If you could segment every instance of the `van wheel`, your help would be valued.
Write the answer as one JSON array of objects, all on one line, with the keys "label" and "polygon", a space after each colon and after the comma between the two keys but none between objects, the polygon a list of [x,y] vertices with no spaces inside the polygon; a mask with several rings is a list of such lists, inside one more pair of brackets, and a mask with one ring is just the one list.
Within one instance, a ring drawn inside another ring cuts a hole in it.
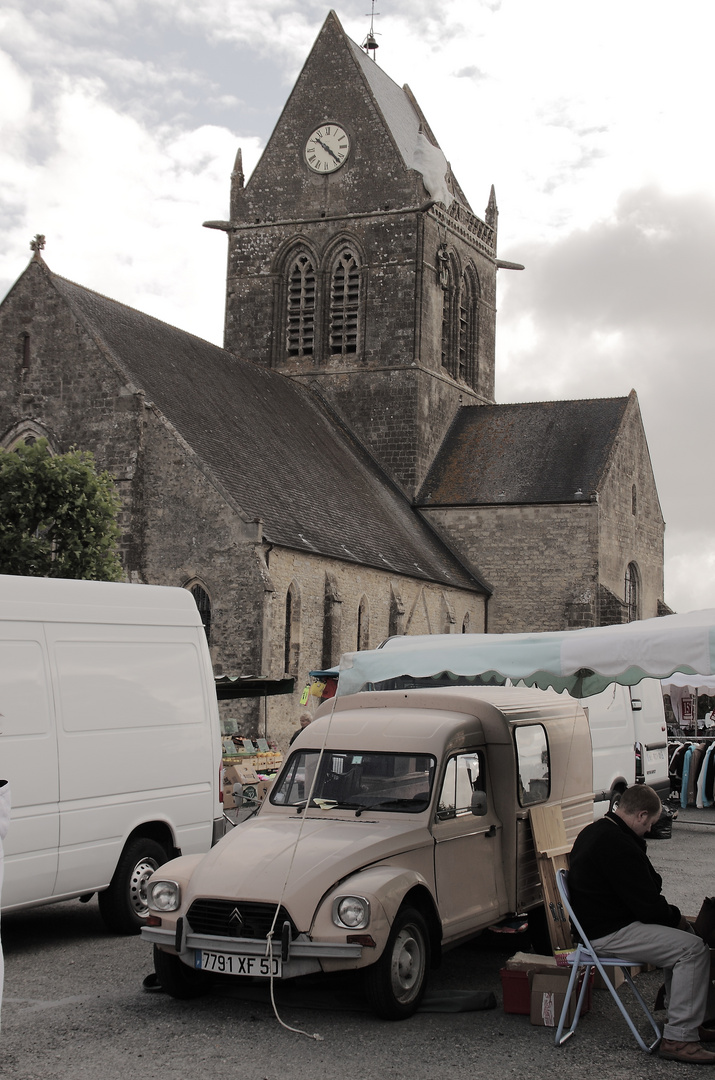
[{"label": "van wheel", "polygon": [[98,895],[100,913],[108,929],[117,934],[138,934],[148,915],[146,892],[146,881],[158,867],[167,861],[167,852],[158,842],[144,837],[138,837],[127,844],[119,860],[109,887]]},{"label": "van wheel", "polygon": [[385,1019],[397,1020],[409,1017],[416,1011],[424,994],[430,962],[430,941],[427,925],[423,916],[418,910],[407,907],[399,911],[395,920],[385,949],[379,960],[365,970],[365,989],[369,1005],[378,1016]]},{"label": "van wheel", "polygon": [[161,950],[155,945],[153,954],[155,971],[161,988],[174,998],[184,1000],[200,996],[208,990],[207,975],[187,966],[175,955]]}]

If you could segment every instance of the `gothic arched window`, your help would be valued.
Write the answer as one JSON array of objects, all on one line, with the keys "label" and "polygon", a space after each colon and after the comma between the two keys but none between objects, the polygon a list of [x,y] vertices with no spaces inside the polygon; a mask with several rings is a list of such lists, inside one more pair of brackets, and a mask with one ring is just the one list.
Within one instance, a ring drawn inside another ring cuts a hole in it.
[{"label": "gothic arched window", "polygon": [[635,563],[631,563],[626,567],[624,596],[627,610],[627,618],[628,622],[634,621],[639,618],[640,593],[639,582],[639,574],[638,569]]},{"label": "gothic arched window", "polygon": [[211,619],[211,601],[207,592],[199,583],[190,586],[190,591],[196,603],[206,636],[208,642],[210,645]]},{"label": "gothic arched window", "polygon": [[287,353],[291,356],[312,355],[314,350],[316,286],[315,269],[308,254],[302,253],[290,265],[288,280],[286,340]]},{"label": "gothic arched window", "polygon": [[475,385],[477,372],[478,316],[477,298],[478,294],[478,286],[472,273],[465,271],[461,281],[458,310],[459,325],[458,330],[458,362],[456,374],[470,385]]},{"label": "gothic arched window", "polygon": [[360,295],[360,273],[357,259],[352,251],[346,247],[341,253],[332,273],[330,292],[330,354],[351,354],[357,352]]},{"label": "gothic arched window", "polygon": [[369,614],[367,597],[363,596],[360,601],[358,610],[357,621],[357,650],[364,650],[369,648]]}]

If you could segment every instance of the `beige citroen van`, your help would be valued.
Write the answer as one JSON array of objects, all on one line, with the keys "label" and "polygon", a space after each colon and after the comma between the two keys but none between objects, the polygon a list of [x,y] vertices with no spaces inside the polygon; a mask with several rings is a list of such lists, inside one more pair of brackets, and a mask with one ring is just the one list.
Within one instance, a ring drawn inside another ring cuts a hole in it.
[{"label": "beige citroen van", "polygon": [[150,915],[141,934],[155,946],[155,969],[164,988],[175,997],[191,997],[206,989],[213,974],[287,979],[308,973],[363,969],[367,998],[377,1015],[395,1020],[411,1015],[419,1005],[430,970],[443,950],[467,939],[506,916],[541,905],[542,896],[528,817],[529,807],[545,803],[561,805],[569,839],[593,819],[591,742],[587,720],[579,703],[552,693],[512,688],[458,688],[360,693],[322,705],[318,719],[302,732],[260,811],[219,842],[208,854],[179,858],[158,869],[147,888]]}]

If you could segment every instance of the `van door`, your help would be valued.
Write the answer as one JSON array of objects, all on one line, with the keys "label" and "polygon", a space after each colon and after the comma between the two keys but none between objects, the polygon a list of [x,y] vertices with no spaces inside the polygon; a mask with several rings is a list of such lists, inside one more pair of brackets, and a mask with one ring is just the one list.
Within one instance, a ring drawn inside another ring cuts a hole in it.
[{"label": "van door", "polygon": [[[496,814],[489,788],[485,759],[483,751],[468,751],[454,755],[448,760],[440,793],[433,829],[436,891],[445,941],[489,924],[505,910],[506,893],[502,863],[502,824]],[[471,794],[478,789],[486,793],[488,810],[484,816],[474,816],[471,811]]]},{"label": "van door", "polygon": [[670,784],[668,771],[667,732],[664,709],[662,688],[659,680],[645,679],[638,684],[629,688],[634,728],[634,742],[640,746],[642,780],[657,791],[662,800],[666,800],[670,792]]},{"label": "van door", "polygon": [[186,854],[211,848],[215,773],[213,731],[208,727],[200,645],[201,627],[161,627],[58,624],[46,627],[57,703],[60,774],[60,853],[57,882],[57,893],[85,892],[108,886],[128,835],[150,823],[159,823],[170,830],[175,846]]},{"label": "van door", "polygon": [[5,871],[2,899],[4,909],[47,899],[53,896],[58,863],[59,827],[59,786],[57,744],[42,624],[4,622],[0,623],[0,773],[11,782],[12,793],[11,823],[5,843]]}]

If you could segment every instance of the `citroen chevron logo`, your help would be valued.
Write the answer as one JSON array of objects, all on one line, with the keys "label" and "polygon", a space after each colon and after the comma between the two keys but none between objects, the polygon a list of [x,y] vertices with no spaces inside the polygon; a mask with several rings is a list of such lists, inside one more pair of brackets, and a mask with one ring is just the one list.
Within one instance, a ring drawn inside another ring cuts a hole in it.
[{"label": "citroen chevron logo", "polygon": [[237,907],[235,907],[230,914],[228,920],[229,924],[235,924],[235,928],[240,930],[244,924],[244,920],[242,915]]}]

